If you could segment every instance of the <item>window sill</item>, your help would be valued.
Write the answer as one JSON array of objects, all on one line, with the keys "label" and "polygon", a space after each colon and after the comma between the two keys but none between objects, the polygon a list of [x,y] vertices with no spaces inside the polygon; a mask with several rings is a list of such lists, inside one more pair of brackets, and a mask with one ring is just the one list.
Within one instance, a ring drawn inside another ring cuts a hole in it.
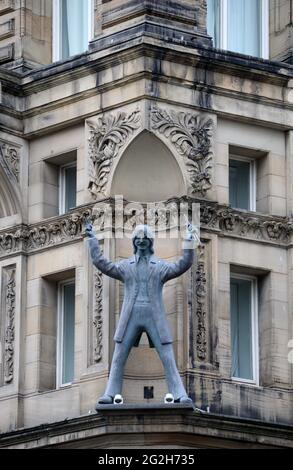
[{"label": "window sill", "polygon": [[64,389],[69,388],[73,385],[73,382],[70,383],[62,384],[57,387],[56,390],[60,390]]},{"label": "window sill", "polygon": [[232,382],[239,384],[244,385],[255,387],[259,387],[260,386],[258,382],[259,381],[255,381],[246,379],[237,378],[233,377],[231,378]]}]

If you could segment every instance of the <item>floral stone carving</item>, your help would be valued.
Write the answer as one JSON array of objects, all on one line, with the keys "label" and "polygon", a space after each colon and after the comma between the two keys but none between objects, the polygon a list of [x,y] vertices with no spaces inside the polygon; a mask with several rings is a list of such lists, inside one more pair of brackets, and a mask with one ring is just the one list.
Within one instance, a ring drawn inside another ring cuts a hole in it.
[{"label": "floral stone carving", "polygon": [[100,117],[96,126],[92,122],[88,122],[90,130],[90,136],[88,140],[89,144],[89,176],[90,180],[88,188],[94,197],[100,194],[105,196],[105,190],[109,177],[113,161],[117,156],[120,148],[124,145],[132,134],[139,128],[140,122],[140,111],[136,110],[129,115],[123,112],[119,113],[115,116],[112,115]]},{"label": "floral stone carving", "polygon": [[212,152],[211,147],[211,136],[213,121],[194,114],[181,112],[167,111],[155,108],[151,111],[152,121],[152,129],[156,130],[168,138],[175,147],[178,153],[184,157],[188,172],[190,176],[190,182],[192,190],[192,194],[204,197],[206,193],[211,187]]}]

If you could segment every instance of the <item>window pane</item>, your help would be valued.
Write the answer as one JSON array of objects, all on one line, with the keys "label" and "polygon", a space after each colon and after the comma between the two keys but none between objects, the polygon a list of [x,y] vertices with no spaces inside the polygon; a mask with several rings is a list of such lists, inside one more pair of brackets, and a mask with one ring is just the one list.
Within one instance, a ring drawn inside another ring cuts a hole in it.
[{"label": "window pane", "polygon": [[88,0],[60,0],[60,39],[61,43],[60,58],[64,59],[70,56],[81,53],[88,48]]},{"label": "window pane", "polygon": [[246,280],[232,279],[230,291],[231,295],[231,338],[232,360],[232,377],[253,380],[252,345],[252,313],[251,309],[252,295],[252,281]]},{"label": "window pane", "polygon": [[213,38],[214,43],[214,47],[220,48],[220,33],[219,35],[220,27],[220,0],[208,0],[207,3],[207,31],[209,35]]},{"label": "window pane", "polygon": [[76,167],[68,167],[70,168],[65,168],[65,195],[64,208],[65,212],[67,212],[72,209],[76,207]]},{"label": "window pane", "polygon": [[230,159],[229,170],[229,201],[232,207],[250,210],[250,190],[251,192],[250,183],[250,162],[241,161],[235,160]]},{"label": "window pane", "polygon": [[260,57],[261,53],[260,43],[261,33],[261,0],[228,0],[228,29],[227,33],[228,37],[228,50]]},{"label": "window pane", "polygon": [[63,286],[63,349],[62,353],[63,358],[62,371],[62,384],[71,383],[74,377],[74,334],[75,312],[75,285],[73,284]]}]

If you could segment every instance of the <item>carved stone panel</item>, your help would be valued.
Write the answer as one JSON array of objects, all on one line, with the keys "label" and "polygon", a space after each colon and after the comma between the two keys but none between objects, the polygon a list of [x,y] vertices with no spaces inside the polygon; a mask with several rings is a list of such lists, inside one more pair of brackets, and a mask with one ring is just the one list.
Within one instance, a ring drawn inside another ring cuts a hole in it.
[{"label": "carved stone panel", "polygon": [[93,312],[93,363],[98,363],[102,360],[103,348],[103,280],[102,273],[96,269],[94,269],[93,277],[94,279]]},{"label": "carved stone panel", "polygon": [[152,130],[161,134],[170,141],[176,151],[184,160],[189,178],[191,190],[191,194],[204,197],[212,185],[211,181],[212,159],[212,144],[211,140],[213,124],[212,120],[198,114],[182,112],[168,111],[154,107],[151,112],[151,120]]},{"label": "carved stone panel", "polygon": [[10,179],[15,180],[19,183],[20,161],[20,148],[12,144],[6,142],[0,141],[0,164],[3,168],[6,174]]},{"label": "carved stone panel", "polygon": [[[44,248],[79,240],[82,236],[85,222],[94,222],[101,232],[116,224],[111,209],[114,213],[114,200],[110,198],[102,202],[104,210],[98,211],[98,205],[93,211],[93,203],[69,214],[60,216],[37,224],[16,226],[8,231],[0,231],[0,257],[4,257],[10,254],[22,251],[27,253],[31,253]],[[248,212],[238,211],[229,207],[201,201],[200,213],[201,223],[201,229],[216,233],[221,231],[222,235],[261,242],[265,242],[285,246],[289,243],[293,232],[293,219],[282,217],[263,215]],[[178,212],[180,203],[195,200],[187,198],[173,198],[166,202],[169,211],[162,210],[158,207],[131,206],[124,212],[123,217],[124,226],[126,230],[132,230],[136,224],[148,222],[157,229],[177,227],[178,222],[171,207],[178,206]]]},{"label": "carved stone panel", "polygon": [[[91,258],[88,251],[89,261],[89,274],[88,279],[89,287],[88,285],[89,299],[88,322],[88,330],[87,367],[95,366],[103,361],[104,349],[103,340],[104,342],[103,333],[104,324],[103,317],[103,311],[104,307],[103,303],[104,291],[104,281],[102,273],[92,264]],[[100,244],[102,252],[104,247]]]},{"label": "carved stone panel", "polygon": [[11,266],[3,268],[2,273],[1,298],[0,334],[1,340],[1,366],[0,385],[7,385],[13,383],[14,373],[14,363],[15,319],[16,296],[15,287],[16,287],[15,280],[15,274],[16,270],[15,266]]},{"label": "carved stone panel", "polygon": [[124,112],[120,112],[115,115],[103,115],[96,124],[90,121],[88,123],[90,134],[88,141],[89,149],[89,184],[88,188],[94,198],[105,195],[106,188],[114,160],[118,155],[120,150],[139,127],[141,118],[139,109],[128,114]]},{"label": "carved stone panel", "polygon": [[207,279],[205,258],[206,246],[205,244],[201,244],[198,250],[198,261],[196,269],[194,283],[195,281],[195,296],[194,300],[196,301],[195,309],[196,313],[196,322],[197,326],[196,331],[196,347],[197,359],[204,361],[207,359],[208,346],[207,345],[207,284],[206,286]]},{"label": "carved stone panel", "polygon": [[212,324],[211,293],[211,276],[209,270],[209,262],[211,246],[209,241],[203,240],[197,251],[197,263],[192,268],[190,274],[190,287],[188,296],[189,312],[189,341],[190,343],[189,352],[192,368],[195,368],[201,364],[213,364],[213,347],[215,336],[215,329]]}]

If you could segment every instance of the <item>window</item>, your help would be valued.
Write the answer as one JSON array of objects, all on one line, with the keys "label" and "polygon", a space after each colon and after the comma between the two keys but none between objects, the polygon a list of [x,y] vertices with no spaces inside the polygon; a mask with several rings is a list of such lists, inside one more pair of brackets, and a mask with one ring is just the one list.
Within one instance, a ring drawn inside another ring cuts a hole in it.
[{"label": "window", "polygon": [[82,53],[88,49],[88,43],[91,39],[92,29],[91,25],[92,15],[91,9],[92,7],[92,0],[54,0],[53,40],[53,60],[61,60],[74,55]]},{"label": "window", "polygon": [[65,213],[75,208],[77,204],[77,150],[72,150],[62,154],[43,159],[42,173],[43,193],[40,203],[42,207],[42,218],[46,218],[51,217]]},{"label": "window", "polygon": [[76,207],[76,163],[70,163],[60,167],[60,182],[59,186],[60,190],[59,200],[60,204],[59,212],[60,214],[65,213]]},{"label": "window", "polygon": [[230,291],[231,336],[231,375],[233,379],[258,384],[258,335],[257,278],[250,276],[232,274],[231,278]]},{"label": "window", "polygon": [[252,211],[256,211],[256,169],[255,160],[250,158],[235,156],[234,155],[230,157],[229,164],[229,202],[232,207]]},{"label": "window", "polygon": [[269,42],[268,11],[269,7],[268,0],[208,0],[207,29],[209,35],[213,38],[215,47],[264,58],[268,58],[268,40]]},{"label": "window", "polygon": [[74,345],[75,323],[75,284],[73,280],[59,283],[58,296],[58,338],[57,361],[57,386],[70,385],[74,378]]}]

